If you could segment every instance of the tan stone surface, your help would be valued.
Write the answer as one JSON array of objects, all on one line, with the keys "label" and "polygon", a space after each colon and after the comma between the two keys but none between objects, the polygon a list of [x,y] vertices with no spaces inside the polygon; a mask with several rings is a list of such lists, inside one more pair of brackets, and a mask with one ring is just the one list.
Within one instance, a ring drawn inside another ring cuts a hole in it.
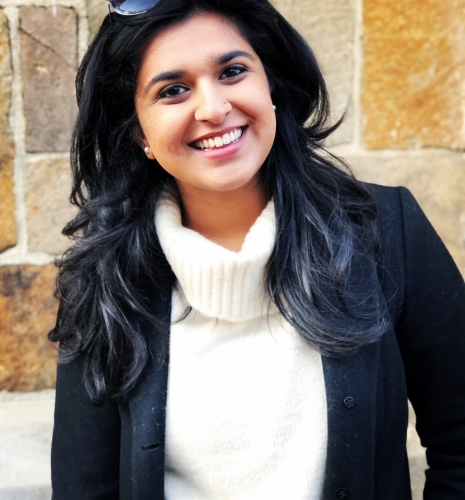
[{"label": "tan stone surface", "polygon": [[318,62],[321,68],[329,90],[334,118],[338,120],[346,110],[347,114],[343,125],[328,139],[328,145],[350,142],[353,136],[352,95],[353,63],[353,46],[355,19],[355,13],[351,0],[314,0],[310,1],[294,0],[272,0],[273,4],[284,16],[305,38],[315,53]]},{"label": "tan stone surface", "polygon": [[107,2],[99,0],[86,0],[86,4],[88,17],[89,35],[89,42],[93,40],[104,18],[109,12]]},{"label": "tan stone surface", "polygon": [[373,183],[394,186],[403,185],[410,189],[454,258],[461,271],[465,274],[465,237],[462,222],[465,216],[465,160],[461,154],[445,153],[444,154],[430,155],[415,157],[402,156],[373,158],[365,157],[347,157],[346,159],[359,179]]},{"label": "tan stone surface", "polygon": [[53,387],[55,379],[56,363],[56,351],[47,339],[47,333],[54,326],[57,308],[57,301],[53,296],[57,271],[53,264],[43,266],[35,266],[29,265],[0,267],[0,390],[19,391],[29,391]]},{"label": "tan stone surface", "polygon": [[463,126],[464,121],[463,96],[463,82],[465,78],[465,0],[405,0],[401,2],[388,0],[364,0],[364,64],[362,88],[363,126],[363,141],[369,149],[388,148],[414,148],[425,146],[456,148],[464,147]]},{"label": "tan stone surface", "polygon": [[26,148],[28,152],[67,151],[70,145],[70,139],[77,110],[75,99],[74,81],[77,69],[77,17],[74,9],[57,6],[48,8],[31,6],[20,7],[20,26],[21,64],[23,88],[24,108],[26,119]]},{"label": "tan stone surface", "polygon": [[26,194],[26,214],[28,237],[28,247],[31,252],[44,252],[52,254],[61,254],[70,244],[70,240],[61,235],[62,228],[76,215],[76,209],[70,204],[69,199],[71,188],[71,177],[69,159],[47,159],[39,161],[28,162],[26,166],[26,178],[25,182]]},{"label": "tan stone surface", "polygon": [[1,251],[16,244],[15,201],[13,187],[13,164],[14,148],[9,123],[9,113],[11,97],[12,70],[9,40],[9,32],[7,19],[3,11],[0,8],[0,251]]}]

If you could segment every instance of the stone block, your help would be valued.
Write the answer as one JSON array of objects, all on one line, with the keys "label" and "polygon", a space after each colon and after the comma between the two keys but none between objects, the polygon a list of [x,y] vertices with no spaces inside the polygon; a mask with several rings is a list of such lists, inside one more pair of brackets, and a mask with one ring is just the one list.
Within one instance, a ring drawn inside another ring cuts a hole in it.
[{"label": "stone block", "polygon": [[371,157],[347,157],[346,159],[357,178],[369,182],[386,185],[397,186],[401,185],[407,187],[414,195],[432,224],[445,243],[461,271],[465,274],[465,236],[462,223],[465,216],[465,160],[462,154],[444,153],[417,156]]},{"label": "stone block", "polygon": [[0,267],[0,390],[17,391],[30,391],[53,387],[55,382],[56,364],[56,351],[47,338],[47,334],[55,325],[58,301],[53,297],[57,270],[53,264],[42,266],[25,265]]},{"label": "stone block", "polygon": [[463,128],[464,124],[463,85],[465,78],[465,0],[430,0],[426,2],[419,0],[405,0],[401,2],[393,2],[389,0],[364,0],[364,65],[362,81],[363,141],[368,149],[436,147],[464,148]]},{"label": "stone block", "polygon": [[89,34],[89,42],[93,40],[99,28],[102,23],[105,16],[109,13],[108,6],[107,2],[99,0],[86,0],[87,14],[88,18]]},{"label": "stone block", "polygon": [[77,69],[77,16],[73,9],[60,6],[49,7],[24,6],[19,9],[20,27],[21,61],[24,107],[26,122],[26,151],[34,152],[67,151],[70,145],[70,139],[77,111],[74,83]]},{"label": "stone block", "polygon": [[0,392],[0,433],[2,437],[0,451],[0,499],[5,500],[51,500],[50,462],[55,392],[49,389],[30,393],[22,393]]},{"label": "stone block", "polygon": [[9,125],[9,114],[11,99],[12,69],[9,39],[9,29],[7,19],[3,11],[0,8],[0,251],[15,245],[16,240],[15,202],[13,181],[14,157],[14,147],[11,132]]},{"label": "stone block", "polygon": [[16,241],[15,204],[13,174],[14,166],[12,154],[13,150],[12,144],[8,143],[8,148],[4,153],[0,159],[0,252],[15,245]]},{"label": "stone block", "polygon": [[26,164],[25,188],[26,192],[26,214],[28,237],[28,247],[31,252],[46,252],[54,255],[63,253],[70,244],[70,240],[63,236],[61,232],[66,223],[76,216],[76,209],[69,203],[69,197],[71,190],[71,173],[68,159],[49,158],[38,161],[31,161]]},{"label": "stone block", "polygon": [[353,51],[355,20],[355,15],[353,4],[350,0],[314,0],[310,1],[294,0],[272,0],[273,4],[307,41],[314,52],[321,68],[330,94],[333,118],[335,122],[347,111],[344,122],[341,126],[327,141],[328,146],[344,143],[351,142],[353,137],[352,93],[353,69]]}]

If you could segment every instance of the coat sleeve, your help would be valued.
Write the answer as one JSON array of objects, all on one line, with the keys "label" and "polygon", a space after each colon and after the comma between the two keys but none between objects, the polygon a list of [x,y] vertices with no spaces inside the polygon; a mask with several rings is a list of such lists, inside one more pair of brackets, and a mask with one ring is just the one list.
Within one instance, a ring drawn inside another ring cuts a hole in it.
[{"label": "coat sleeve", "polygon": [[427,460],[430,469],[426,471],[425,500],[465,500],[465,286],[463,278],[445,247],[409,191],[404,188],[398,188],[403,224],[405,289],[402,309],[396,328],[396,332],[404,363],[409,397],[416,413],[417,421],[417,430],[423,446],[427,448]]},{"label": "coat sleeve", "polygon": [[51,455],[53,500],[103,500],[118,499],[120,443],[120,419],[117,405],[111,404],[96,407],[91,403],[84,386],[82,375],[82,358],[72,362],[58,366],[56,391],[55,418]]}]

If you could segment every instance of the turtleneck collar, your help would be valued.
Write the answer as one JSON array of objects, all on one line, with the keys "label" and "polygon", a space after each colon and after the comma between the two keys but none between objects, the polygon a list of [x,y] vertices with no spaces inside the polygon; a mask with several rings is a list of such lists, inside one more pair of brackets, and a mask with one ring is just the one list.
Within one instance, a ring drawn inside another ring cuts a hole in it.
[{"label": "turtleneck collar", "polygon": [[155,219],[156,228],[161,246],[182,288],[188,304],[194,309],[207,316],[233,322],[249,320],[267,313],[270,308],[270,301],[265,292],[265,268],[273,248],[275,237],[275,220],[274,205],[271,200],[250,229],[239,252],[233,252],[209,240],[197,232],[182,226],[181,212],[177,203],[165,195],[160,201],[157,207]]}]

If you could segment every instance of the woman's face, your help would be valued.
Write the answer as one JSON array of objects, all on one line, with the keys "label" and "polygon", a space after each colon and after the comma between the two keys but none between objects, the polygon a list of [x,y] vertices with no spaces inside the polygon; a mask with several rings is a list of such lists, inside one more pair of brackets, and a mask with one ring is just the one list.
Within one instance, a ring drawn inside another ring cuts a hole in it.
[{"label": "woman's face", "polygon": [[226,19],[210,13],[199,13],[188,20],[165,30],[152,41],[144,54],[138,78],[135,105],[144,136],[143,143],[150,148],[149,157],[158,161],[163,168],[175,178],[182,194],[197,191],[229,191],[257,186],[257,173],[269,153],[275,137],[276,121],[267,79],[262,63],[250,45],[238,32],[234,25]]}]

